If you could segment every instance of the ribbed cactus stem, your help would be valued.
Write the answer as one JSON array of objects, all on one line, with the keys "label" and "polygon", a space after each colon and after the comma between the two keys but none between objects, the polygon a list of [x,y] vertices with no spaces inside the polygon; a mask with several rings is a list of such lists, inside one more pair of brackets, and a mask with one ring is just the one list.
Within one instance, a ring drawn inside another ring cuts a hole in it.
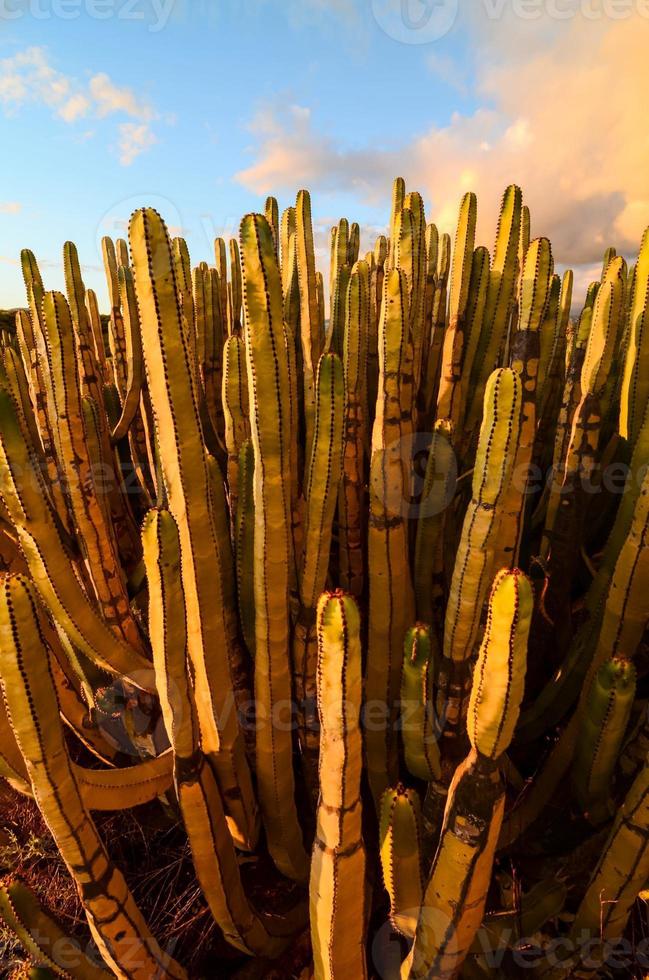
[{"label": "ribbed cactus stem", "polygon": [[439,734],[434,709],[433,695],[438,655],[435,638],[430,626],[418,623],[408,630],[404,643],[404,652],[401,685],[401,731],[406,765],[411,774],[426,781],[439,778],[441,774],[438,742]]},{"label": "ribbed cactus stem", "polygon": [[304,550],[299,574],[300,610],[293,637],[293,664],[297,702],[298,736],[302,750],[305,777],[315,803],[317,799],[317,776],[318,742],[316,702],[317,641],[316,630],[316,615],[318,599],[326,585],[330,556],[332,532],[342,470],[344,391],[343,369],[339,357],[334,353],[324,353],[319,360],[316,383],[315,427],[306,485],[306,513],[304,525]]},{"label": "ribbed cactus stem", "polygon": [[386,789],[381,801],[379,838],[381,863],[384,884],[390,899],[390,920],[394,929],[408,938],[414,938],[423,897],[422,862],[420,849],[421,831],[421,818],[419,798],[416,792],[400,784],[394,789]]},{"label": "ribbed cactus stem", "polygon": [[368,431],[366,379],[369,337],[369,302],[370,273],[366,261],[360,260],[352,271],[346,299],[346,314],[343,349],[345,397],[343,476],[338,499],[339,577],[342,588],[359,598],[363,591],[365,573],[364,536],[365,527],[364,512],[365,461],[364,454]]},{"label": "ribbed cactus stem", "polygon": [[297,923],[293,913],[284,922],[285,933],[273,935],[271,928],[251,905],[243,889],[233,843],[228,828],[213,768],[200,748],[199,727],[186,663],[186,638],[187,624],[181,574],[181,544],[177,526],[170,512],[156,510],[148,513],[143,530],[144,553],[150,592],[149,624],[157,682],[165,724],[174,752],[174,780],[184,822],[189,838],[198,879],[213,916],[230,944],[246,953],[273,956],[280,952]]},{"label": "ribbed cactus stem", "polygon": [[590,822],[596,825],[606,821],[612,814],[614,807],[610,793],[613,773],[633,704],[636,687],[636,672],[632,663],[624,660],[613,659],[603,664],[593,680],[584,709],[573,764],[572,776],[574,793],[580,806]]},{"label": "ribbed cactus stem", "polygon": [[185,971],[162,951],[149,931],[120,871],[112,864],[82,799],[65,745],[57,698],[50,673],[42,668],[44,646],[37,595],[33,585],[21,575],[7,576],[0,585],[0,677],[11,723],[25,760],[36,799],[64,860],[75,880],[92,934],[105,961],[116,974],[145,979],[154,976],[185,978]]},{"label": "ribbed cactus stem", "polygon": [[289,381],[282,312],[281,284],[269,226],[261,215],[248,215],[243,219],[240,232],[244,284],[245,338],[254,461],[255,553],[254,561],[255,619],[255,697],[257,708],[256,759],[260,802],[271,854],[278,867],[287,875],[304,881],[309,871],[295,805],[290,726],[277,717],[278,705],[286,711],[291,702],[291,682],[287,652],[289,648],[289,574],[293,558],[290,516],[289,419],[282,393],[288,390]]},{"label": "ribbed cactus stem", "polygon": [[501,515],[500,502],[505,498],[512,476],[521,423],[522,385],[519,375],[510,368],[501,368],[491,374],[485,393],[485,405],[472,482],[472,497],[466,512],[454,567],[445,619],[441,685],[438,694],[438,712],[445,718],[445,729],[450,739],[456,738],[462,726],[469,681],[468,664],[478,637],[481,611],[494,573],[494,559]]},{"label": "ribbed cactus stem", "polygon": [[341,592],[323,594],[319,601],[317,619],[318,651],[318,708],[321,730],[321,743],[319,769],[320,795],[311,867],[310,892],[311,933],[314,955],[315,980],[360,980],[368,976],[364,944],[366,915],[365,852],[361,827],[362,805],[360,791],[362,748],[360,713],[362,695],[360,629],[359,613],[353,598]]},{"label": "ribbed cactus stem", "polygon": [[509,745],[514,731],[523,693],[528,639],[533,602],[531,584],[518,569],[511,571],[504,569],[497,575],[490,595],[487,625],[474,676],[468,720],[471,753],[455,772],[449,791],[439,844],[425,891],[413,948],[411,978],[437,977],[450,979],[457,976],[482,921],[495,851],[504,811],[504,790],[499,772],[499,761]]},{"label": "ribbed cactus stem", "polygon": [[142,319],[143,346],[148,385],[155,415],[157,440],[169,509],[178,525],[181,540],[183,585],[190,628],[187,648],[191,659],[203,751],[213,758],[233,830],[243,847],[255,838],[255,810],[252,786],[237,713],[233,709],[232,665],[235,656],[234,609],[229,607],[228,593],[233,591],[225,576],[230,540],[219,537],[218,528],[226,525],[221,514],[217,520],[212,507],[219,505],[212,494],[210,473],[203,440],[195,378],[176,287],[172,246],[163,221],[154,210],[144,208],[132,215],[129,230],[139,308]]}]

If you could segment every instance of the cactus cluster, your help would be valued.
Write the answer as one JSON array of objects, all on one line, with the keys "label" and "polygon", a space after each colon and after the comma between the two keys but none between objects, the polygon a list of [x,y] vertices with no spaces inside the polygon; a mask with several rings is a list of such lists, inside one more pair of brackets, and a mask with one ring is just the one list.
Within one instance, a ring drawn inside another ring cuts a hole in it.
[{"label": "cactus cluster", "polygon": [[[27,300],[0,348],[0,766],[4,797],[37,807],[75,885],[90,944],[70,956],[70,941],[46,900],[8,867],[0,883],[0,920],[25,948],[24,975],[84,978],[295,977],[329,980],[517,977],[524,962],[536,977],[605,976],[612,949],[628,944],[627,976],[649,953],[636,948],[635,901],[649,881],[648,646],[649,520],[649,229],[633,269],[611,249],[574,320],[572,272],[556,275],[549,239],[530,237],[530,214],[516,185],[504,192],[493,253],[476,243],[477,199],[463,196],[454,240],[426,221],[422,196],[395,180],[389,231],[361,253],[361,229],[344,218],[331,229],[330,300],[316,265],[310,197],[304,189],[281,215],[275,198],[242,219],[238,239],[215,241],[214,262],[192,266],[187,246],[151,208],[134,212],[126,240],[102,242],[111,310],[102,317],[71,242],[64,244],[65,294],[46,290],[34,254],[21,253]],[[207,908],[233,955],[214,969],[196,949],[189,965],[153,933],[131,880],[102,835],[101,813],[144,806],[184,839],[201,910]]]}]

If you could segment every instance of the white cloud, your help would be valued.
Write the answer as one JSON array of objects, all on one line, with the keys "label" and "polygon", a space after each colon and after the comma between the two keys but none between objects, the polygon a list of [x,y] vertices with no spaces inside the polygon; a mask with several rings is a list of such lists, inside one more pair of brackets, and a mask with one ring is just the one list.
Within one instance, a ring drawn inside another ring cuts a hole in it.
[{"label": "white cloud", "polygon": [[[86,85],[61,72],[50,63],[47,51],[42,47],[30,47],[0,61],[0,108],[6,116],[13,114],[28,104],[42,105],[51,109],[55,117],[70,126],[85,118],[103,119],[115,115],[124,117],[129,121],[118,124],[118,146],[120,162],[126,167],[138,156],[158,142],[151,123],[162,118],[150,103],[136,96],[132,88],[116,85],[107,73],[95,73]],[[167,116],[162,120],[168,125],[173,121]]]},{"label": "white cloud", "polygon": [[119,153],[120,163],[124,166],[129,166],[135,158],[153,146],[158,140],[148,124],[124,123],[119,125]]},{"label": "white cloud", "polygon": [[22,204],[18,202],[0,202],[0,214],[17,214],[21,212],[22,208]]}]

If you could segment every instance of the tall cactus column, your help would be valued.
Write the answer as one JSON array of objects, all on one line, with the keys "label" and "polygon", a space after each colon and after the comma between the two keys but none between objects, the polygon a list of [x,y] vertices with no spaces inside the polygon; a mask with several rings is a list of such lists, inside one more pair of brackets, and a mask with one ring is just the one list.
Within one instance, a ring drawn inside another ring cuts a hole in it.
[{"label": "tall cactus column", "polygon": [[310,890],[311,928],[316,980],[362,980],[367,977],[365,950],[365,853],[362,836],[360,783],[362,762],[361,737],[359,718],[362,693],[361,676],[360,622],[358,610],[352,598],[339,591],[321,595],[318,607],[318,709],[321,726],[320,783],[321,790],[311,868]]},{"label": "tall cactus column", "polygon": [[438,847],[424,894],[412,955],[411,979],[433,977],[449,980],[457,976],[482,921],[495,851],[503,816],[505,799],[500,762],[512,739],[523,695],[527,656],[527,646],[533,603],[531,584],[520,571],[503,569],[496,577],[490,596],[486,630],[475,669],[467,720],[471,750],[464,762],[457,769],[450,788]]},{"label": "tall cactus column", "polygon": [[291,710],[289,578],[292,559],[289,428],[288,411],[285,396],[289,383],[287,353],[285,344],[281,282],[270,228],[264,216],[251,214],[242,219],[240,234],[244,284],[245,337],[252,441],[254,449],[254,502],[255,524],[254,559],[255,629],[255,695],[257,715],[256,752],[259,797],[270,850],[277,867],[290,877],[306,881],[308,864],[295,804],[295,787],[292,761]]},{"label": "tall cactus column", "polygon": [[164,222],[154,210],[144,209],[134,213],[129,230],[138,301],[142,317],[143,350],[169,509],[178,525],[181,541],[183,582],[189,623],[188,648],[194,674],[194,683],[203,752],[213,757],[235,840],[243,847],[255,846],[258,816],[234,698],[231,668],[236,641],[236,611],[230,600],[231,586],[226,573],[231,562],[229,534],[219,534],[219,528],[228,525],[221,513],[218,520],[213,508],[225,506],[223,493],[218,501],[212,491],[211,478],[200,419],[198,393],[176,285],[174,255]]}]

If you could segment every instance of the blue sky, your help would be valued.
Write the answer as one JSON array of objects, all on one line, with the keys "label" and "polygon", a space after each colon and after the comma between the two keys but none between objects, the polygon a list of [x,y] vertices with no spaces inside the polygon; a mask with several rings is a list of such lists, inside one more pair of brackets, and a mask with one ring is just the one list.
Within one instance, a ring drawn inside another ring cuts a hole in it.
[{"label": "blue sky", "polygon": [[[633,39],[640,26],[649,37],[649,19],[588,21],[579,15],[559,23],[546,15],[530,24],[503,4],[498,18],[488,17],[489,0],[438,0],[432,18],[447,17],[449,30],[437,39],[421,0],[405,0],[412,23],[404,25],[400,0],[211,0],[0,0],[0,308],[24,302],[17,258],[23,245],[36,251],[49,287],[61,287],[60,249],[67,238],[78,244],[87,282],[105,296],[98,243],[103,233],[118,234],[132,209],[148,202],[159,208],[177,234],[182,229],[195,262],[210,257],[214,234],[235,234],[241,214],[262,208],[265,194],[272,189],[285,207],[300,186],[310,187],[323,242],[327,226],[343,214],[367,226],[366,243],[387,221],[391,178],[398,172],[424,193],[429,217],[450,231],[461,194],[469,187],[479,192],[484,243],[491,244],[500,192],[511,179],[521,183],[533,210],[533,233],[551,235],[558,262],[572,261],[587,280],[608,243],[631,251],[649,217],[646,145],[631,122],[617,137],[609,128],[621,125],[618,111],[607,123],[608,98],[630,102],[647,77],[646,44],[639,51]],[[616,84],[598,72],[598,59],[625,41]],[[601,125],[599,144],[592,132]]]}]

